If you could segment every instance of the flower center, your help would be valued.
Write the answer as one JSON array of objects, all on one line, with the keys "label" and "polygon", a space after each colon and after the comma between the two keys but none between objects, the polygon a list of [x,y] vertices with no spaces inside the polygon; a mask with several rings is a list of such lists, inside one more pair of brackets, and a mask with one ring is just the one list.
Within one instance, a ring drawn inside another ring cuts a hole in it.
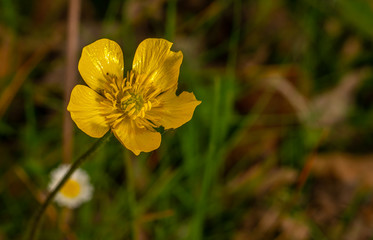
[{"label": "flower center", "polygon": [[120,101],[119,108],[130,117],[135,120],[138,117],[144,117],[147,110],[147,106],[144,105],[146,105],[143,97],[142,94],[136,93],[130,92],[132,91],[127,91],[124,97],[120,99]]},{"label": "flower center", "polygon": [[77,197],[80,193],[80,185],[77,181],[70,179],[64,184],[65,185],[61,188],[60,193],[63,195],[68,198],[73,198]]},{"label": "flower center", "polygon": [[115,128],[123,119],[128,118],[135,121],[134,122],[139,128],[146,128],[150,129],[158,127],[146,117],[146,113],[153,107],[158,105],[159,103],[156,97],[160,94],[161,90],[157,89],[147,82],[147,78],[141,75],[136,75],[133,71],[129,71],[125,80],[120,80],[115,77],[111,77],[108,80],[108,87],[103,92],[104,97],[108,100],[104,105],[110,109],[110,113],[106,117],[112,127]]}]

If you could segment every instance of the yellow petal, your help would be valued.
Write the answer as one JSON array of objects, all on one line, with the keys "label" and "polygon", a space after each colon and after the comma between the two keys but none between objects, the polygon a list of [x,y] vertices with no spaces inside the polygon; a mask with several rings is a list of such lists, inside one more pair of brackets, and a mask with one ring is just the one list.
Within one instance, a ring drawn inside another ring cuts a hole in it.
[{"label": "yellow petal", "polygon": [[192,117],[195,109],[201,102],[196,99],[193,93],[186,92],[182,92],[179,96],[176,96],[175,91],[171,89],[160,96],[156,99],[160,102],[159,106],[153,108],[147,113],[146,118],[147,118],[158,125],[162,125],[166,129],[177,128],[189,121]]},{"label": "yellow petal", "polygon": [[100,39],[87,46],[83,48],[82,55],[79,62],[78,68],[81,75],[85,82],[94,90],[98,92],[102,89],[105,89],[107,86],[107,82],[109,79],[116,78],[119,80],[123,80],[123,69],[124,71],[123,55],[122,51],[119,45],[115,42],[108,39]]},{"label": "yellow petal", "polygon": [[105,114],[105,110],[100,102],[107,100],[93,90],[86,86],[80,85],[76,85],[72,91],[69,104],[68,105],[67,110],[71,113],[71,117],[78,127],[80,129],[88,135],[92,137],[99,138],[103,136],[110,128],[104,116]]},{"label": "yellow petal", "polygon": [[138,74],[144,74],[144,77],[151,83],[162,90],[165,91],[177,85],[180,67],[183,57],[182,51],[174,52],[170,50],[172,43],[166,40],[162,39],[147,39],[141,42],[136,51],[135,56],[133,62],[133,71]]},{"label": "yellow petal", "polygon": [[134,154],[138,155],[142,152],[149,152],[159,148],[161,141],[161,137],[160,133],[154,131],[150,131],[145,128],[141,128],[137,127],[133,120],[123,120],[116,128],[112,129],[113,132],[116,137],[127,149],[131,150]]}]

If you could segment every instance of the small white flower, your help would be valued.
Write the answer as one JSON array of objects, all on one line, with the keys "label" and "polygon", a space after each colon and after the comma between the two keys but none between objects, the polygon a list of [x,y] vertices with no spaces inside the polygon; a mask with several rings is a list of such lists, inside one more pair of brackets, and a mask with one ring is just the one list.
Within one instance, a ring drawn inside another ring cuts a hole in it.
[{"label": "small white flower", "polygon": [[[88,201],[92,198],[93,188],[89,181],[89,176],[84,170],[80,169],[76,169],[75,171],[66,182],[64,185],[56,195],[55,200],[59,205],[64,206],[70,208],[75,208],[84,202]],[[58,184],[68,170],[69,170],[70,166],[69,164],[63,164],[51,172],[51,179],[50,183],[48,187],[49,191],[52,191]]]}]

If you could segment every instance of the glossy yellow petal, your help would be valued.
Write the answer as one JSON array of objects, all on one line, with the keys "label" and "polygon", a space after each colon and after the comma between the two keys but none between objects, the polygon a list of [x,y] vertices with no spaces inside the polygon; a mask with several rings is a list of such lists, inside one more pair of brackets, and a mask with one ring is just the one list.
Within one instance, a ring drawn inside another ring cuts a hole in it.
[{"label": "glossy yellow petal", "polygon": [[94,90],[98,92],[103,89],[107,88],[107,81],[112,78],[116,78],[119,80],[123,80],[123,73],[124,69],[123,54],[121,49],[119,45],[115,42],[111,40],[107,39],[100,39],[87,46],[83,48],[82,55],[79,62],[78,68],[81,75],[85,82]]},{"label": "glossy yellow petal", "polygon": [[186,92],[182,92],[179,96],[176,96],[175,91],[171,89],[157,98],[159,102],[159,106],[153,108],[147,113],[146,118],[154,122],[158,125],[162,125],[166,129],[177,128],[189,121],[192,117],[195,109],[201,102],[196,99],[193,93]]},{"label": "glossy yellow petal", "polygon": [[134,154],[138,155],[142,152],[149,152],[159,148],[161,141],[161,137],[160,133],[154,131],[150,131],[145,128],[141,128],[137,127],[134,121],[130,120],[123,120],[117,127],[112,129],[113,132],[116,137],[127,149],[131,150]]},{"label": "glossy yellow petal", "polygon": [[162,39],[147,39],[141,42],[136,51],[132,67],[134,72],[137,74],[145,74],[143,75],[148,81],[148,83],[151,83],[160,89],[165,91],[177,85],[180,67],[183,57],[182,51],[174,52],[170,50],[172,43],[166,40]]},{"label": "glossy yellow petal", "polygon": [[107,100],[93,90],[86,86],[80,85],[76,85],[72,91],[69,104],[68,105],[67,110],[71,113],[71,117],[78,127],[80,129],[88,135],[92,137],[99,138],[103,136],[110,128],[104,116],[105,114],[105,109],[100,102]]}]

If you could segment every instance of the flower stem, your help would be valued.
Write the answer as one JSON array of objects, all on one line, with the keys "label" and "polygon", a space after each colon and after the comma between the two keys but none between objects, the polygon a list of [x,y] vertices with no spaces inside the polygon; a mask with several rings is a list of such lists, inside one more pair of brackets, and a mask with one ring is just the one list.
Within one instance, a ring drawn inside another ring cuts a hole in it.
[{"label": "flower stem", "polygon": [[44,202],[37,211],[33,218],[30,226],[31,226],[30,234],[29,234],[27,239],[30,240],[34,240],[36,236],[43,214],[55,196],[69,178],[78,167],[87,159],[101,146],[109,140],[112,135],[110,132],[103,137],[99,139],[96,143],[83,154],[71,165],[69,170],[68,171],[59,183],[49,194]]}]

